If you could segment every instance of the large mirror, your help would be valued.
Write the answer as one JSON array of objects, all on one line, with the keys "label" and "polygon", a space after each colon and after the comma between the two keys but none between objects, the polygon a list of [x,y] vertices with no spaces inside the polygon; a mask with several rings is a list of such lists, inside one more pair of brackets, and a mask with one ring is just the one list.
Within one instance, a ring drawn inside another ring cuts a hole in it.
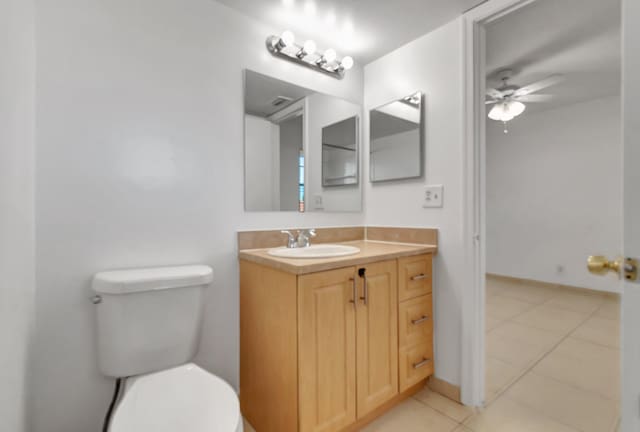
[{"label": "large mirror", "polygon": [[370,181],[377,182],[423,177],[424,131],[423,95],[420,91],[413,94],[394,101],[370,111]]},{"label": "large mirror", "polygon": [[245,210],[250,211],[319,211],[330,212],[361,211],[362,202],[359,175],[359,119],[361,115],[361,106],[342,99],[327,95],[252,71],[245,70],[244,114],[245,176]]}]

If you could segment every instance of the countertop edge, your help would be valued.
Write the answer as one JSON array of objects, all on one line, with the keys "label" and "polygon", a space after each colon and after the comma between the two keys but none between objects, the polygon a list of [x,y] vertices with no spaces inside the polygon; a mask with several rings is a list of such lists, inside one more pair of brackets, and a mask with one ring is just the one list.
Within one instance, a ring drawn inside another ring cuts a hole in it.
[{"label": "countertop edge", "polygon": [[[433,245],[406,243],[385,242],[379,241],[367,241],[367,242],[379,244],[387,244],[395,246],[406,246],[412,248],[401,251],[396,251],[368,256],[362,257],[358,256],[333,258],[327,258],[326,262],[304,264],[305,259],[300,259],[300,265],[293,265],[277,257],[259,255],[269,249],[256,249],[240,250],[238,253],[238,259],[248,261],[269,267],[292,274],[299,275],[314,273],[376,262],[429,253],[436,254],[437,250],[437,246]],[[344,242],[345,245],[354,242]]]}]

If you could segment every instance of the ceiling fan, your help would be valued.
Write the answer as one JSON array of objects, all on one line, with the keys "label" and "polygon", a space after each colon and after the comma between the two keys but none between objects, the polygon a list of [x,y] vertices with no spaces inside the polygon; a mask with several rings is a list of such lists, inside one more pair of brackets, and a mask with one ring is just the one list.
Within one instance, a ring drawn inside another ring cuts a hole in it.
[{"label": "ceiling fan", "polygon": [[488,88],[486,94],[489,99],[484,103],[488,105],[494,105],[488,113],[490,119],[503,122],[505,126],[504,132],[507,133],[506,123],[515,117],[523,113],[526,108],[525,103],[537,103],[550,101],[553,97],[552,95],[542,94],[533,94],[541,90],[554,85],[564,80],[564,76],[560,74],[555,74],[541,80],[522,87],[508,83],[513,75],[513,71],[508,68],[499,72],[498,75],[503,84],[498,88]]}]

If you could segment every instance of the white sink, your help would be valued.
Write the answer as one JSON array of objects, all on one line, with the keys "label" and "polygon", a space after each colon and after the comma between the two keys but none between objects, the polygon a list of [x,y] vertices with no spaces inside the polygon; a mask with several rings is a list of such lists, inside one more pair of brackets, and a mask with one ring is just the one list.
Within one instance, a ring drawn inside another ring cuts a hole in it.
[{"label": "white sink", "polygon": [[359,253],[360,249],[357,247],[345,245],[331,244],[318,244],[307,247],[297,248],[289,248],[283,247],[271,249],[268,252],[269,255],[285,258],[304,258],[308,259],[315,258],[323,258],[347,256]]}]

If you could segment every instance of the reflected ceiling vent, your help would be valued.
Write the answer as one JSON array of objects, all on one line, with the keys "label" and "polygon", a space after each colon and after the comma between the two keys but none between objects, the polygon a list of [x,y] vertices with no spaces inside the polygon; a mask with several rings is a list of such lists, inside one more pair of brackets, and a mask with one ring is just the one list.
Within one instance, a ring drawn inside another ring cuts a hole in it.
[{"label": "reflected ceiling vent", "polygon": [[284,96],[277,96],[276,98],[271,101],[271,105],[275,107],[280,107],[287,104],[292,102],[293,100],[292,98]]}]

